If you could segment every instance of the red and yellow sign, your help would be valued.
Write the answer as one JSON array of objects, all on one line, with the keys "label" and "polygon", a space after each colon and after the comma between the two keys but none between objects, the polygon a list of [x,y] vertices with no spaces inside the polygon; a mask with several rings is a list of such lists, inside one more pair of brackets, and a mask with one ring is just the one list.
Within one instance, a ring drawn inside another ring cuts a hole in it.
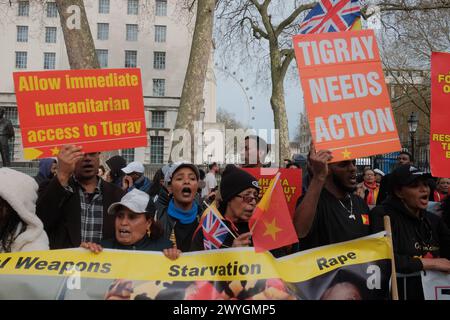
[{"label": "red and yellow sign", "polygon": [[295,52],[303,90],[306,109],[312,135],[317,150],[327,149],[333,152],[333,162],[340,161],[401,150],[401,148],[387,90],[375,36],[372,30],[363,30],[317,34],[296,35],[293,39]]},{"label": "red and yellow sign", "polygon": [[271,168],[241,168],[252,175],[257,179],[263,195],[268,189],[272,179],[279,172],[281,173],[280,178],[280,182],[284,193],[291,217],[293,217],[295,211],[296,203],[302,192],[302,169]]},{"label": "red and yellow sign", "polygon": [[90,70],[73,70],[30,72],[14,72],[14,80],[24,151],[24,158],[31,159],[57,156],[61,145],[68,144],[75,144],[83,147],[83,152],[93,152],[147,146],[147,138],[143,102],[141,74],[139,69],[95,69]]},{"label": "red and yellow sign", "polygon": [[450,177],[450,130],[449,126],[450,120],[450,111],[449,107],[450,95],[450,53],[443,53],[433,52],[431,58],[431,88],[432,92],[431,103],[432,104],[431,113],[430,142],[430,163],[432,175],[436,177]]}]

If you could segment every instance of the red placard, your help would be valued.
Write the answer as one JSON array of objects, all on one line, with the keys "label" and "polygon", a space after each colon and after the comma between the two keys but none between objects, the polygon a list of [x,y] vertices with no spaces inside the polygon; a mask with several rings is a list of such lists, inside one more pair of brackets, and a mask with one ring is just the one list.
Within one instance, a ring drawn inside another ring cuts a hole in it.
[{"label": "red placard", "polygon": [[280,178],[280,182],[283,189],[291,217],[293,218],[296,206],[296,203],[302,192],[302,169],[273,168],[241,168],[244,170],[254,176],[258,181],[263,195],[271,183],[270,182],[275,176],[277,172],[281,172]]},{"label": "red placard", "polygon": [[396,151],[401,149],[397,131],[388,95],[376,40],[373,30],[364,30],[315,34],[298,35],[293,38],[295,52],[304,95],[305,105],[313,139],[317,150],[327,149],[333,152],[333,162]]},{"label": "red placard", "polygon": [[68,144],[75,144],[83,147],[83,152],[94,152],[147,146],[147,135],[144,111],[141,75],[140,69],[92,69],[88,70],[68,70],[29,72],[17,72],[13,73],[25,159],[31,159],[56,156],[61,145]]},{"label": "red placard", "polygon": [[450,111],[449,107],[450,97],[450,53],[443,53],[433,52],[431,56],[431,89],[432,93],[431,102],[432,106],[431,110],[430,145],[430,163],[432,175],[436,177],[450,177]]}]

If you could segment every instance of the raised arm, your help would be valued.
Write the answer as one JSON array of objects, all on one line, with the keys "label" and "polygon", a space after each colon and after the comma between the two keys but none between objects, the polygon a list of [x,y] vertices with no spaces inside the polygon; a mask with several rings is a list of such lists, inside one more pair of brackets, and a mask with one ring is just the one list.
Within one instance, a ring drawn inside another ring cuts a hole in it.
[{"label": "raised arm", "polygon": [[326,150],[315,151],[314,147],[313,145],[309,160],[311,165],[312,177],[310,184],[301,204],[296,209],[294,217],[294,225],[299,238],[303,238],[307,236],[310,230],[314,220],[320,195],[326,181],[328,173],[328,161],[331,160],[332,156],[330,151]]}]

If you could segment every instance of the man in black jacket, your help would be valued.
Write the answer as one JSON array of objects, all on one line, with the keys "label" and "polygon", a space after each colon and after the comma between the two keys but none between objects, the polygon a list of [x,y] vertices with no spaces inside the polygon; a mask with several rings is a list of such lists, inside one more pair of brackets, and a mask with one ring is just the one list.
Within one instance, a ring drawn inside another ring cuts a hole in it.
[{"label": "man in black jacket", "polygon": [[114,234],[114,217],[107,214],[107,209],[112,203],[120,201],[124,193],[119,187],[105,181],[97,176],[99,164],[99,152],[84,153],[80,147],[69,145],[62,147],[58,157],[57,175],[47,184],[41,186],[37,203],[37,214],[42,221],[49,237],[51,249],[57,249],[79,247],[81,242],[92,242],[99,243],[104,239],[112,238]]}]

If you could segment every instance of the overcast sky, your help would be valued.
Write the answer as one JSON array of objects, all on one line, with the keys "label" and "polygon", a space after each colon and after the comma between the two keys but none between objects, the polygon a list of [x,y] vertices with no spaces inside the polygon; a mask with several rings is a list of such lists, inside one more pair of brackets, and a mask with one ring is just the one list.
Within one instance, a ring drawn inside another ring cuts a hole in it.
[{"label": "overcast sky", "polygon": [[[270,100],[271,88],[263,84],[255,85],[251,77],[245,74],[245,70],[231,70],[227,73],[220,68],[216,68],[217,86],[217,109],[221,108],[233,113],[236,115],[236,119],[242,123],[256,129],[274,129],[273,113],[270,104]],[[291,141],[294,137],[296,128],[299,120],[299,114],[303,109],[303,99],[299,82],[285,81],[285,95],[290,137]],[[236,75],[232,76],[232,72],[236,72]],[[251,110],[254,105],[255,110]],[[242,83],[239,79],[243,79]],[[244,90],[248,87],[250,89]]]}]

